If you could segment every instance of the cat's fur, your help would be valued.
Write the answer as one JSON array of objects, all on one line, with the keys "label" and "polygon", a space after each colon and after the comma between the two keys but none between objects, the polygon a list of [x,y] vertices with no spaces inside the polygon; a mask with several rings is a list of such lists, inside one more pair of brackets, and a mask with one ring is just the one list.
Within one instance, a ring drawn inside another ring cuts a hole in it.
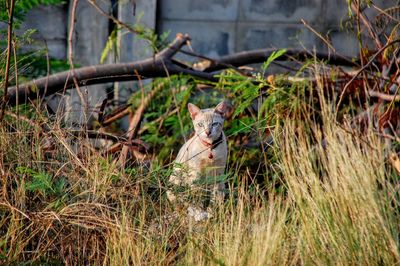
[{"label": "cat's fur", "polygon": [[[195,135],[182,146],[175,161],[175,166],[169,180],[174,185],[183,185],[192,187],[194,182],[204,178],[210,179],[224,174],[227,158],[227,146],[226,137],[223,131],[223,125],[229,106],[226,102],[222,102],[214,108],[206,109],[201,109],[189,102],[188,107],[193,123],[195,131]],[[212,199],[220,201],[224,196],[224,183],[216,183],[212,185]],[[171,191],[167,191],[169,200],[173,201],[180,195],[174,195]]]}]

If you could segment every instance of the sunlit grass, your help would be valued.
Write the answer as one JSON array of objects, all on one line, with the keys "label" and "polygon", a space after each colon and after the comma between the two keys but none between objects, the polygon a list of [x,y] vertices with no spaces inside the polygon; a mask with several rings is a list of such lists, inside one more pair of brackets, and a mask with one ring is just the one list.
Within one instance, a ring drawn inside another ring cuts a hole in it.
[{"label": "sunlit grass", "polygon": [[[267,191],[260,191],[255,184],[252,189],[241,183],[231,188],[224,206],[213,206],[213,218],[197,223],[188,219],[185,209],[177,209],[168,203],[165,196],[166,172],[151,168],[138,171],[122,171],[116,163],[85,147],[83,139],[77,139],[75,145],[57,126],[52,133],[56,154],[47,159],[40,147],[40,141],[44,136],[33,129],[29,135],[16,132],[11,133],[3,126],[0,139],[1,165],[0,254],[2,263],[27,261],[36,262],[57,262],[75,264],[88,263],[118,265],[167,264],[266,265],[315,264],[320,265],[343,264],[391,265],[399,262],[399,232],[398,193],[396,189],[396,177],[386,162],[382,140],[371,132],[360,136],[334,123],[329,111],[330,105],[326,105],[322,125],[318,126],[312,122],[288,120],[284,121],[284,126],[276,128],[273,151],[277,159],[273,166],[284,188],[278,191],[271,186]],[[65,180],[62,194],[57,194],[36,180],[38,189],[27,190],[27,185],[33,182],[32,174],[14,170],[22,166],[33,170],[37,173],[45,172],[50,175],[53,183],[61,179]],[[242,181],[249,173],[239,173]]]}]

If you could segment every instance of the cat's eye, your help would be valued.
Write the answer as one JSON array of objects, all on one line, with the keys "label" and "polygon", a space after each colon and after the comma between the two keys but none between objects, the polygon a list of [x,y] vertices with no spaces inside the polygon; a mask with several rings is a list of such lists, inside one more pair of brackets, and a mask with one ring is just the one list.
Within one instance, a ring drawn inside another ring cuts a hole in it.
[{"label": "cat's eye", "polygon": [[213,124],[212,122],[212,127],[216,127],[221,123],[215,122]]},{"label": "cat's eye", "polygon": [[196,125],[199,127],[203,127],[203,122],[202,124],[201,122]]}]

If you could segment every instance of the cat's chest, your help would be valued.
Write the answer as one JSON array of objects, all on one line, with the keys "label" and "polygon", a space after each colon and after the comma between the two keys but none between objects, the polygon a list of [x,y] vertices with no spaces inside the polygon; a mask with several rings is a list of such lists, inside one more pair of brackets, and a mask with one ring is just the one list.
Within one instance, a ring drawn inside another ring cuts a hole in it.
[{"label": "cat's chest", "polygon": [[218,152],[215,150],[209,150],[205,152],[204,153],[199,159],[200,163],[200,166],[204,166],[204,167],[222,163],[224,158],[221,153],[222,152]]},{"label": "cat's chest", "polygon": [[217,148],[213,149],[208,148],[199,154],[198,155],[195,161],[196,165],[201,168],[205,168],[215,166],[224,166],[226,162],[227,152],[227,150],[226,143],[221,143]]}]

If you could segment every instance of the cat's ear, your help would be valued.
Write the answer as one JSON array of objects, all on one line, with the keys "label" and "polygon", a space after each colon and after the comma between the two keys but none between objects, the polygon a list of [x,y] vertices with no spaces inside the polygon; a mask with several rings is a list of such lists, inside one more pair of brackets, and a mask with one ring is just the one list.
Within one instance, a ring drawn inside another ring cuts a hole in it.
[{"label": "cat's ear", "polygon": [[231,105],[224,101],[220,103],[215,107],[214,111],[222,116],[222,117],[226,118],[231,109]]},{"label": "cat's ear", "polygon": [[196,115],[200,112],[200,108],[193,104],[189,103],[188,104],[188,109],[192,119],[195,119]]}]

